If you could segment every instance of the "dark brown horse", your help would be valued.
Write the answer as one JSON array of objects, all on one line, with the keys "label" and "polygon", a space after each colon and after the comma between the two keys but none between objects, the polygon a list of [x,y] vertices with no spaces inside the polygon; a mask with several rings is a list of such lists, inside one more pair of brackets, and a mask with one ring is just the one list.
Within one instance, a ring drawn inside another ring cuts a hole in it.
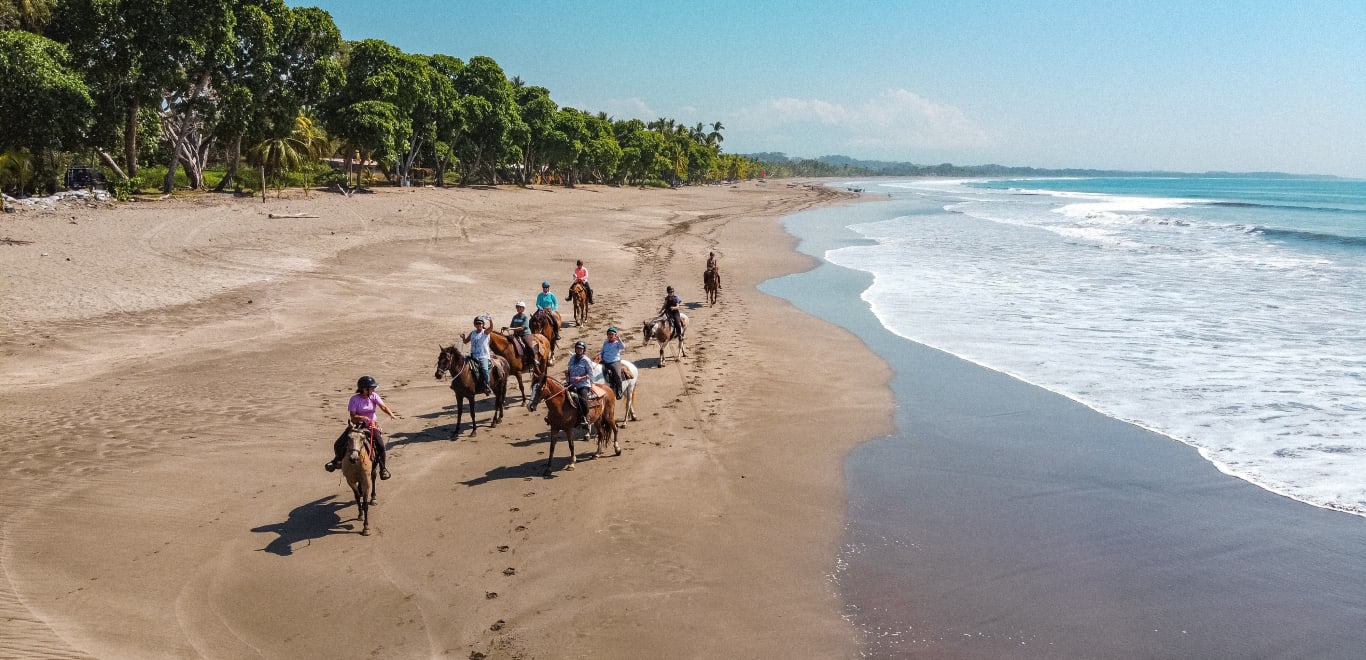
[{"label": "dark brown horse", "polygon": [[709,304],[714,305],[718,299],[721,282],[719,268],[715,266],[704,271],[704,289]]},{"label": "dark brown horse", "polygon": [[347,450],[343,456],[341,467],[342,472],[353,493],[358,509],[357,517],[362,523],[361,535],[370,535],[368,515],[369,508],[376,501],[376,476],[374,446],[370,430],[363,424],[351,423],[347,432]]},{"label": "dark brown horse", "polygon": [[509,336],[499,333],[493,333],[490,337],[490,348],[494,354],[503,358],[509,365],[511,374],[516,377],[523,404],[526,405],[530,402],[526,395],[522,376],[523,372],[532,372],[535,359],[549,361],[550,344],[548,340],[542,335],[530,335],[534,356],[531,360],[526,358],[519,343]]},{"label": "dark brown horse", "polygon": [[[567,438],[570,461],[564,470],[574,470],[577,458],[574,448],[574,434],[577,412],[568,389],[557,380],[543,373],[533,383],[533,398],[529,408],[534,411],[539,402],[545,402],[547,409],[545,421],[550,428],[550,446],[543,476],[551,475],[555,447],[559,433],[563,432]],[[588,418],[589,424],[597,429],[597,446],[595,457],[602,456],[604,443],[610,434],[615,456],[622,454],[618,441],[618,431],[615,416],[615,397],[610,387],[595,385],[593,389],[600,405],[590,407]]]},{"label": "dark brown horse", "polygon": [[[475,397],[478,392],[474,371],[479,368],[472,359],[467,357],[456,346],[440,347],[435,376],[438,380],[444,378],[446,372],[450,371],[452,375],[450,386],[457,398],[457,422],[451,438],[458,437],[463,414],[464,402],[468,400],[471,417],[470,436],[477,434],[477,422],[475,416]],[[495,355],[490,358],[489,386],[493,393],[495,403],[489,427],[494,427],[502,420],[505,403],[509,365],[501,356]]]},{"label": "dark brown horse", "polygon": [[[528,326],[533,334],[543,336],[550,343],[550,360],[553,364],[555,354],[557,347],[557,342],[555,338],[555,330],[550,319],[552,313],[542,309],[538,309],[529,319]],[[558,322],[558,314],[554,317]]]},{"label": "dark brown horse", "polygon": [[675,358],[680,359],[687,355],[684,343],[684,338],[688,322],[688,317],[679,311],[679,324],[682,331],[675,336],[672,326],[667,317],[662,315],[652,320],[644,321],[642,327],[643,343],[647,344],[652,340],[659,343],[659,358],[658,367],[664,367],[664,355],[667,344],[672,340],[677,342],[678,348]]},{"label": "dark brown horse", "polygon": [[576,327],[580,326],[588,320],[588,314],[589,306],[586,288],[581,282],[575,281],[571,286],[569,290],[569,297],[573,304],[573,313]]}]

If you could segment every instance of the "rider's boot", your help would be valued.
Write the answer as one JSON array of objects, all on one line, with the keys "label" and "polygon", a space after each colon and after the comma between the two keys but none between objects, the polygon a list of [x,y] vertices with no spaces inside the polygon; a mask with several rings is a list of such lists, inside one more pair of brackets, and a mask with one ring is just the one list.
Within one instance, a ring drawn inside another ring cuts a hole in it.
[{"label": "rider's boot", "polygon": [[338,452],[334,452],[334,459],[324,465],[327,472],[332,472],[340,468],[343,458],[342,453]]},{"label": "rider's boot", "polygon": [[391,478],[391,473],[387,470],[386,461],[381,460],[379,463],[379,475],[381,480],[387,480]]}]

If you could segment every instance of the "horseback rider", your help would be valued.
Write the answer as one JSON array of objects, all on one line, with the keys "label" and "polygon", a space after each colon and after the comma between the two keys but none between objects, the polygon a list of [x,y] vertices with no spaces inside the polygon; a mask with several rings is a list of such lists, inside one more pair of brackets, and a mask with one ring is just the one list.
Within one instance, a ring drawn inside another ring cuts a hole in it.
[{"label": "horseback rider", "polygon": [[512,318],[508,329],[515,344],[519,347],[519,351],[523,356],[524,363],[529,363],[535,358],[529,325],[529,317],[525,312],[526,307],[524,301],[517,301],[515,305],[516,311]]},{"label": "horseback rider", "polygon": [[623,342],[619,339],[617,328],[613,326],[608,328],[606,332],[607,337],[602,346],[598,359],[602,366],[605,380],[613,389],[614,393],[619,399],[622,395],[622,386],[623,378],[622,373],[621,354],[625,347]]},{"label": "horseback rider", "polygon": [[577,426],[588,427],[587,417],[589,402],[589,396],[592,386],[592,363],[586,355],[586,343],[578,340],[574,345],[574,354],[569,360],[566,373],[566,383],[574,398],[578,409]]},{"label": "horseback rider", "polygon": [[709,253],[706,265],[705,276],[710,276],[714,274],[717,290],[720,290],[721,286],[721,282],[717,260],[715,253],[713,251]]},{"label": "horseback rider", "polygon": [[560,334],[560,320],[558,312],[558,300],[554,293],[550,290],[550,281],[543,281],[542,285],[542,292],[537,295],[536,302],[537,308],[546,312],[546,315],[550,320],[553,330],[553,340],[558,341]]},{"label": "horseback rider", "polygon": [[666,297],[659,314],[667,317],[673,330],[673,336],[677,337],[682,335],[681,322],[679,318],[681,299],[675,293],[675,289],[671,285],[666,288]]},{"label": "horseback rider", "polygon": [[577,260],[574,272],[574,282],[582,284],[586,293],[586,302],[591,305],[593,302],[593,292],[591,286],[588,282],[588,272],[585,267],[582,260]]},{"label": "horseback rider", "polygon": [[461,334],[462,343],[471,344],[470,357],[478,367],[475,374],[476,390],[485,394],[493,394],[489,385],[490,367],[490,330],[486,325],[485,318],[481,315],[473,319],[474,330],[468,334]]},{"label": "horseback rider", "polygon": [[[382,410],[392,419],[397,419],[396,415],[383,401],[377,392],[377,381],[369,375],[358,378],[355,394],[349,399],[348,412],[349,421],[354,424],[363,424],[370,430],[373,441],[376,461],[381,479],[387,481],[391,476],[386,466],[386,453],[381,430],[375,419],[377,410]],[[341,465],[347,446],[348,427],[334,443],[334,459],[325,465],[325,469],[329,472],[335,471]]]}]

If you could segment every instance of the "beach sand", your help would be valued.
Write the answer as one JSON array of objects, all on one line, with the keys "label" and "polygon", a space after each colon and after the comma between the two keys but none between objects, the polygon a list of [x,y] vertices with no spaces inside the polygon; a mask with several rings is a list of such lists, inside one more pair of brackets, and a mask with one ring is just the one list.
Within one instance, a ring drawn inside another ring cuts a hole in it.
[{"label": "beach sand", "polygon": [[[859,442],[891,432],[891,371],[854,336],[754,288],[768,278],[811,267],[776,219],[783,214],[847,199],[840,193],[772,182],[670,190],[605,188],[383,189],[350,197],[316,193],[262,201],[218,196],[33,210],[0,216],[5,285],[0,290],[0,339],[10,436],[1,446],[0,657],[358,657],[417,658],[854,657],[861,647],[832,580],[846,516],[842,458]],[[517,299],[531,300],[545,278],[563,298],[575,258],[585,259],[598,299],[584,328],[566,327],[561,346],[583,337],[596,353],[608,325],[620,325],[640,373],[635,420],[620,432],[624,451],[540,477],[548,446],[543,414],[525,411],[514,380],[504,424],[488,428],[490,402],[480,397],[477,435],[466,426],[455,440],[453,393],[432,375],[439,344],[451,344],[480,312],[505,326]],[[371,373],[400,420],[384,421],[394,479],[380,483],[370,537],[361,537],[349,491],[338,474],[323,471],[356,377]],[[691,317],[687,357],[657,367],[657,348],[642,346],[639,325],[659,307],[666,284],[678,286]],[[721,259],[726,286],[716,307],[701,304],[701,269],[713,248]],[[836,345],[844,368],[830,369],[824,357]]]}]

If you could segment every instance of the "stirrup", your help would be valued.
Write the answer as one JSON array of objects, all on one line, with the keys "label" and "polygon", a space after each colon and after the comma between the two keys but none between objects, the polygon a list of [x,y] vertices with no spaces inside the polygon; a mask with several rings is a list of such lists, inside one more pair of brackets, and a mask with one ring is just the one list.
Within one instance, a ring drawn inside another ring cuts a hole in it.
[{"label": "stirrup", "polygon": [[339,461],[335,460],[330,461],[325,464],[325,470],[328,472],[334,472],[339,466]]},{"label": "stirrup", "polygon": [[391,478],[391,474],[387,469],[387,467],[382,467],[380,471],[380,480],[387,480]]}]

